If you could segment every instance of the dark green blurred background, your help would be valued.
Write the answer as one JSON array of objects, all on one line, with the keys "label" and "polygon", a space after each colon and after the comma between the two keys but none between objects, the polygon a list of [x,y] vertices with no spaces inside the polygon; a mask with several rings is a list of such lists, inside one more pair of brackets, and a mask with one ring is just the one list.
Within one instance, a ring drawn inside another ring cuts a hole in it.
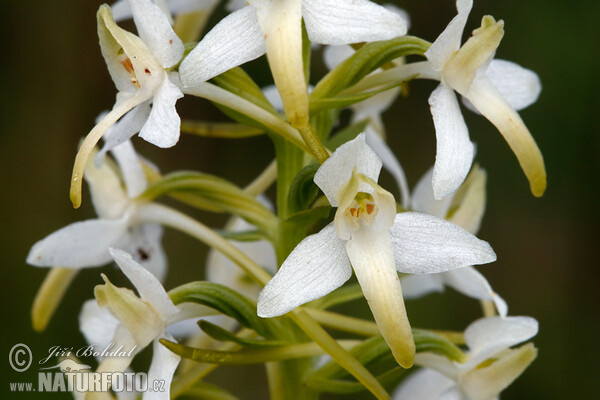
[{"label": "dark green blurred background", "polygon": [[[508,301],[510,314],[534,316],[540,323],[540,334],[534,339],[540,356],[518,381],[502,394],[504,399],[597,399],[598,375],[599,305],[598,240],[598,125],[599,53],[599,1],[476,1],[467,29],[475,29],[484,13],[505,21],[506,35],[496,55],[537,71],[544,86],[539,101],[521,113],[543,152],[548,172],[548,189],[544,198],[534,199],[513,155],[494,127],[481,117],[465,112],[472,138],[478,145],[478,162],[488,171],[488,210],[479,236],[493,244],[499,261],[482,269],[496,291]],[[101,57],[96,35],[95,12],[101,2],[93,0],[29,1],[2,1],[2,28],[3,41],[1,123],[2,228],[2,351],[6,373],[1,381],[4,394],[9,382],[34,381],[36,368],[21,374],[10,369],[6,360],[10,348],[18,342],[29,344],[37,360],[53,345],[80,347],[85,343],[78,331],[77,317],[83,300],[91,297],[101,271],[117,277],[114,267],[87,270],[79,275],[45,334],[32,332],[29,313],[32,299],[48,270],[27,266],[24,261],[31,244],[70,222],[95,216],[86,197],[82,209],[73,211],[68,200],[69,177],[78,141],[91,129],[95,116],[113,105],[115,90]],[[266,138],[229,141],[184,136],[175,148],[161,151],[135,137],[136,147],[164,170],[193,169],[218,174],[243,186],[272,159],[272,149]],[[406,170],[411,187],[433,162],[436,141],[426,99],[435,84],[419,80],[411,85],[411,97],[397,100],[394,113],[385,114],[390,143]],[[477,303],[450,292],[407,304],[414,326],[461,329],[480,315]],[[164,241],[170,264],[167,288],[201,277],[207,248],[178,233],[167,231]],[[452,0],[397,1],[412,15],[411,33],[432,41],[456,13]],[[243,398],[265,398],[265,391],[255,388],[264,378],[244,368],[227,368],[215,374],[214,380],[228,384]],[[181,114],[214,121],[224,117],[202,100],[185,99],[177,104]],[[218,226],[226,221],[224,216],[197,215],[210,225]],[[6,395],[1,398],[42,398],[38,395]],[[393,188],[391,179],[384,175],[383,184]],[[269,83],[267,77],[255,77],[262,84]]]}]

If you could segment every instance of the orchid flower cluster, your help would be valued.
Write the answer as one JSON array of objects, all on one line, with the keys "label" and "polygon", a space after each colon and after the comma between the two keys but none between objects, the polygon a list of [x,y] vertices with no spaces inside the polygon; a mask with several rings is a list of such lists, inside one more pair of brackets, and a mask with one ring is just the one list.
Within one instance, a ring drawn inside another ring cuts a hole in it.
[{"label": "orchid flower cluster", "polygon": [[[81,333],[92,346],[124,348],[128,357],[99,357],[97,372],[128,371],[135,356],[153,344],[148,379],[165,381],[165,392],[73,393],[80,398],[232,398],[230,392],[203,379],[218,366],[233,364],[264,364],[272,399],[313,399],[330,392],[337,396],[364,391],[380,399],[494,399],[528,367],[538,351],[529,341],[539,328],[535,318],[509,315],[507,305],[475,266],[497,261],[492,245],[476,237],[485,211],[486,172],[474,159],[475,153],[457,96],[461,97],[466,109],[482,114],[497,128],[516,156],[534,196],[542,196],[547,182],[542,155],[517,111],[535,102],[542,88],[536,74],[516,64],[493,58],[504,34],[504,23],[486,15],[464,44],[462,38],[473,0],[456,0],[457,14],[433,43],[408,34],[408,13],[392,5],[379,5],[369,0],[256,0],[220,2],[216,0],[120,0],[97,10],[99,45],[117,92],[113,109],[101,114],[75,156],[70,195],[75,208],[81,205],[84,179],[98,218],[70,224],[34,244],[26,260],[31,265],[51,268],[31,308],[34,329],[44,331],[78,270],[115,263],[136,289],[117,287],[102,273],[91,299],[84,302],[79,319]],[[244,189],[220,177],[196,171],[164,172],[134,150],[135,135],[163,149],[177,145],[181,133],[236,139],[265,134],[273,141],[276,158]],[[386,143],[386,136],[394,134],[381,117],[407,85],[417,85],[420,78],[440,82],[428,98],[437,142],[435,161],[411,192],[399,161]],[[482,303],[483,315],[461,331],[412,326],[404,299],[418,298],[449,287]],[[206,262],[189,283],[166,290],[167,259],[161,244],[164,227],[182,231],[211,248]],[[187,95],[215,104],[232,122],[182,121],[176,109],[176,101]],[[161,200],[165,198],[206,211],[231,214],[230,222],[221,229],[212,228]],[[260,88],[244,69],[244,64],[265,55],[275,86]],[[331,310],[353,310],[343,305],[365,299],[373,319]],[[311,74],[311,59],[322,56],[329,72],[318,79]],[[391,174],[399,187],[387,190],[377,182],[382,168]],[[207,27],[210,15],[222,5],[227,15],[211,27]],[[136,32],[127,31],[118,24],[132,17]],[[339,118],[345,108],[353,113],[345,127]],[[276,183],[275,204],[264,194]]]}]

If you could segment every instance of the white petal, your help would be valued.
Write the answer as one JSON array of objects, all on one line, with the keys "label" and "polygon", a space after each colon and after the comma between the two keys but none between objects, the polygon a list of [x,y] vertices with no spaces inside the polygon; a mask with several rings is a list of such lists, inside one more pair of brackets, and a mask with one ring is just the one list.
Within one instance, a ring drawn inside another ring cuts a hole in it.
[{"label": "white petal", "polygon": [[211,8],[215,2],[215,0],[171,0],[168,5],[169,11],[175,15],[188,13],[198,11],[206,10]]},{"label": "white petal", "polygon": [[323,52],[323,56],[324,62],[328,69],[331,70],[338,66],[342,62],[349,57],[354,54],[354,50],[351,46],[347,45],[333,45],[325,47]]},{"label": "white petal", "polygon": [[463,184],[453,196],[451,207],[453,211],[451,215],[447,216],[447,220],[474,234],[478,232],[485,209],[486,205],[486,183],[487,175],[485,171],[478,166],[476,164]]},{"label": "white petal", "polygon": [[437,201],[434,196],[432,183],[433,171],[433,166],[424,174],[418,182],[413,192],[412,199],[412,208],[413,210],[429,214],[439,218],[445,219],[446,216],[451,203],[453,199],[453,196],[447,196]]},{"label": "white petal", "polygon": [[531,134],[518,114],[503,97],[490,80],[485,75],[478,75],[472,84],[467,97],[473,104],[501,133],[517,157],[522,168],[529,181],[532,193],[536,196],[540,196],[544,193],[546,186],[546,173],[542,155]]},{"label": "white petal", "polygon": [[367,118],[374,119],[388,109],[396,99],[400,93],[400,88],[396,87],[377,94],[374,96],[356,104],[351,107],[355,114],[353,115],[352,121],[357,122]]},{"label": "white petal", "polygon": [[404,171],[398,160],[392,151],[379,135],[367,128],[366,135],[366,142],[375,152],[382,162],[384,168],[392,174],[398,186],[399,191],[402,197],[401,203],[404,208],[408,208],[408,206],[410,195]]},{"label": "white petal", "polygon": [[157,93],[155,93],[152,103],[152,109],[147,120],[139,134],[145,140],[161,148],[166,148],[174,146],[179,139],[180,131],[180,118],[175,107],[176,100],[184,96],[179,88],[169,80],[166,73],[162,83]]},{"label": "white petal", "polygon": [[145,223],[130,227],[129,234],[113,246],[125,250],[132,255],[133,259],[153,274],[160,282],[164,282],[167,270],[167,261],[165,253],[161,243],[163,232],[162,226],[154,223]]},{"label": "white petal", "polygon": [[[140,131],[148,118],[151,110],[149,100],[135,107],[121,118],[118,122],[114,124],[108,129],[103,137],[104,141],[104,145],[95,158],[95,164],[98,168],[102,165],[106,152],[127,141],[134,135]],[[96,122],[100,122],[98,119]]]},{"label": "white petal", "polygon": [[310,40],[321,44],[338,45],[389,39],[406,34],[407,27],[406,22],[401,16],[367,0],[355,0],[351,1],[343,0],[303,0],[302,13]]},{"label": "white petal", "polygon": [[140,160],[131,142],[130,141],[126,141],[113,149],[112,152],[115,159],[119,165],[127,191],[129,198],[134,198],[143,193],[147,186],[147,180]]},{"label": "white petal", "polygon": [[401,281],[403,294],[406,299],[418,298],[433,292],[444,292],[444,285],[439,274],[429,274],[427,275],[409,275],[402,277]]},{"label": "white petal", "polygon": [[[539,77],[534,71],[524,68],[517,64],[509,61],[498,59],[493,59],[487,69],[484,73],[514,110],[521,110],[536,102],[541,91],[541,83]],[[467,98],[463,98],[463,103],[472,111],[479,113]]]},{"label": "white petal", "polygon": [[465,267],[441,274],[440,274],[446,285],[468,296],[476,299],[493,301],[501,317],[506,317],[507,313],[507,306],[504,300],[493,291],[489,283],[484,276],[473,267]]},{"label": "white petal", "polygon": [[128,225],[128,217],[118,220],[89,220],[73,223],[51,234],[34,245],[27,258],[28,263],[35,266],[60,266],[70,268],[84,268],[100,266],[110,262],[111,258],[107,249],[125,233]]},{"label": "white petal", "polygon": [[364,134],[360,134],[354,139],[340,146],[336,150],[320,167],[314,177],[314,181],[321,189],[327,197],[331,205],[335,207],[338,203],[337,197],[340,190],[350,179],[354,169],[359,173],[377,181],[382,164],[381,160],[377,157],[376,153],[366,144],[366,139]]},{"label": "white petal", "polygon": [[131,6],[130,8],[128,0],[118,0],[110,6],[112,11],[114,20],[118,22],[127,19],[132,18]]},{"label": "white petal", "polygon": [[442,83],[432,92],[429,99],[436,132],[437,147],[436,152],[436,159],[433,174],[433,187],[435,199],[440,199],[454,192],[462,183],[470,170],[474,154],[474,147],[469,138],[468,129],[463,118],[456,96],[451,88]]},{"label": "white petal", "polygon": [[496,260],[496,256],[491,247],[487,242],[481,240],[459,227],[444,220],[429,215],[411,212],[397,214],[394,224],[390,230],[392,238],[398,272],[424,274],[442,272],[466,266],[489,263]]},{"label": "white petal", "polygon": [[[148,391],[144,393],[143,400],[166,400],[170,399],[170,392],[171,382],[176,369],[179,364],[181,357],[166,348],[156,340],[153,343],[153,355],[147,379],[149,387],[153,387],[154,382],[159,382],[165,390],[163,392],[157,391]],[[167,334],[164,337],[171,341],[176,341],[173,337]]]},{"label": "white petal", "polygon": [[79,325],[81,333],[83,334],[88,344],[93,345],[96,350],[105,349],[110,343],[115,333],[120,321],[112,315],[108,309],[99,307],[95,299],[85,302],[79,315]]},{"label": "white petal", "polygon": [[89,185],[92,203],[97,214],[102,219],[117,219],[121,217],[130,203],[129,199],[123,189],[122,184],[117,171],[112,167],[114,166],[107,163],[98,168],[95,167],[94,163],[89,160],[86,168],[84,177]]},{"label": "white petal", "polygon": [[134,20],[140,37],[147,46],[153,55],[161,64],[165,68],[170,68],[180,61],[184,52],[184,46],[182,42],[172,29],[169,19],[161,9],[149,0],[129,0],[132,10]]},{"label": "white petal", "polygon": [[173,315],[180,312],[170,299],[161,283],[149,271],[133,260],[132,256],[124,251],[112,247],[109,251],[123,272],[133,284],[137,290],[142,300],[150,304],[159,314],[164,321],[165,321]]},{"label": "white petal", "polygon": [[258,21],[255,7],[247,6],[224,18],[209,32],[205,36],[192,51],[182,62],[179,69],[183,86],[189,87],[206,81],[232,68],[243,64],[259,57],[266,52],[263,36]]},{"label": "white petal", "polygon": [[450,379],[456,382],[459,378],[459,371],[457,366],[460,365],[455,362],[450,360],[446,357],[435,353],[429,352],[421,352],[417,354],[415,360],[416,364],[436,371]]},{"label": "white petal", "polygon": [[410,15],[409,15],[407,11],[391,3],[387,3],[382,5],[385,9],[394,13],[398,15],[405,21],[406,25],[406,29],[409,30],[411,25]]},{"label": "white petal", "polygon": [[392,396],[392,400],[439,400],[440,396],[447,390],[455,386],[455,382],[441,374],[433,370],[427,369],[422,369],[413,373],[403,381],[401,385],[395,390]]},{"label": "white petal", "polygon": [[247,0],[229,0],[225,6],[225,8],[228,12],[232,12],[238,10],[242,8],[248,4]]},{"label": "white petal", "polygon": [[493,356],[499,352],[512,346],[525,341],[536,335],[538,331],[538,323],[535,319],[528,317],[509,317],[503,318],[499,316],[479,319],[468,326],[464,333],[465,341],[473,357],[466,363],[470,366],[475,366],[488,358]]},{"label": "white petal", "polygon": [[339,287],[350,278],[352,271],[345,249],[345,241],[339,239],[332,223],[316,234],[311,235],[300,242],[284,262],[280,269],[260,294],[258,302],[258,315],[262,317],[274,317],[287,313],[298,306],[321,297]]},{"label": "white petal", "polygon": [[441,71],[446,63],[460,47],[463,32],[470,12],[472,7],[472,0],[458,0],[456,2],[458,13],[436,40],[432,44],[425,54],[427,58],[431,63],[434,70]]}]

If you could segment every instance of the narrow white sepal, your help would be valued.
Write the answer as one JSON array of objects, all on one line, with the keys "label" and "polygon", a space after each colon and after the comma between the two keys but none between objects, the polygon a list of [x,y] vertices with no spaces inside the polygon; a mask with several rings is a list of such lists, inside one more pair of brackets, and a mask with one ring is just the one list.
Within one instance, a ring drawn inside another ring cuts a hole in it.
[{"label": "narrow white sepal", "polygon": [[496,260],[496,256],[490,245],[461,228],[444,220],[429,215],[411,212],[398,213],[390,230],[398,272],[418,274],[428,274],[448,271],[465,266],[489,263]]},{"label": "narrow white sepal", "polygon": [[161,283],[149,271],[133,260],[132,256],[128,253],[122,250],[114,248],[109,248],[110,253],[123,272],[133,284],[138,292],[142,300],[150,304],[159,315],[163,321],[167,321],[171,316],[179,312],[177,308],[170,299]]},{"label": "narrow white sepal", "polygon": [[[164,347],[158,340],[154,340],[153,345],[153,355],[152,360],[148,374],[148,385],[152,385],[156,382],[160,382],[163,391],[146,391],[143,395],[143,400],[168,400],[171,398],[170,393],[171,384],[175,371],[181,360],[181,357]],[[169,334],[162,335],[169,340],[175,342],[175,339]]]},{"label": "narrow white sepal", "polygon": [[451,88],[442,83],[430,95],[429,99],[436,132],[437,148],[432,180],[434,196],[437,200],[441,199],[457,190],[464,180],[471,167],[474,155],[474,147],[469,138],[468,129],[462,115],[456,96]]},{"label": "narrow white sepal", "polygon": [[384,40],[405,35],[407,30],[406,21],[399,15],[367,0],[302,0],[302,12],[308,34],[311,41],[322,44],[337,45]]},{"label": "narrow white sepal", "polygon": [[258,315],[264,318],[274,317],[285,314],[298,306],[321,297],[339,287],[349,279],[352,273],[345,246],[345,241],[338,238],[334,225],[330,224],[317,233],[309,236],[299,243],[284,262],[277,273],[259,295],[258,304]]},{"label": "narrow white sepal", "polygon": [[128,225],[128,215],[118,220],[88,220],[74,223],[54,232],[34,245],[31,249],[26,261],[31,265],[43,267],[56,266],[61,266],[69,268],[84,268],[100,266],[109,262],[111,257],[107,249],[125,233]]},{"label": "narrow white sepal", "polygon": [[439,400],[441,395],[447,390],[455,386],[455,382],[447,377],[436,371],[428,369],[422,369],[413,373],[401,382],[403,383],[393,392],[392,400]]},{"label": "narrow white sepal", "polygon": [[182,62],[179,69],[182,83],[186,88],[206,81],[230,69],[260,57],[266,51],[262,32],[259,25],[255,7],[247,6],[224,18],[209,32],[205,36]]}]

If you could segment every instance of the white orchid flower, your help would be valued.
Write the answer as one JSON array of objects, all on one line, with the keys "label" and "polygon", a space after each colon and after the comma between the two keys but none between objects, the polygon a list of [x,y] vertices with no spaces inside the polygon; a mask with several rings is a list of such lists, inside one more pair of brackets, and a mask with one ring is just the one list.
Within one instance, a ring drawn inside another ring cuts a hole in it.
[{"label": "white orchid flower", "polygon": [[125,187],[113,165],[105,162],[99,169],[90,161],[87,165],[85,178],[90,188],[92,202],[97,214],[98,218],[73,223],[54,232],[34,245],[31,249],[27,258],[29,264],[41,267],[64,267],[77,270],[84,268],[98,267],[111,262],[112,258],[108,250],[111,246],[125,249],[160,280],[164,280],[167,267],[167,262],[161,243],[163,229],[159,224],[145,222],[135,216],[139,205],[135,198],[145,190],[147,182],[138,157],[131,143],[127,141],[112,149],[112,153],[119,164]]},{"label": "white orchid flower", "polygon": [[[440,200],[435,200],[432,189],[431,182],[433,172],[432,168],[420,179],[413,193],[412,204],[414,210],[432,215],[449,221],[459,226],[473,234],[477,234],[485,210],[486,194],[485,190],[486,172],[476,164],[463,184],[455,193]],[[401,281],[405,298],[417,298],[432,292],[442,292],[445,286],[451,287],[459,292],[475,299],[493,301],[500,316],[506,317],[508,311],[506,303],[500,296],[493,291],[489,283],[481,273],[471,266],[437,274],[421,275],[411,275],[404,277]]]},{"label": "white orchid flower", "polygon": [[98,32],[102,53],[111,76],[118,90],[117,99],[113,109],[93,128],[84,141],[76,157],[72,178],[71,199],[75,207],[79,207],[81,200],[81,178],[89,156],[96,144],[109,127],[131,110],[137,107],[136,115],[129,120],[135,128],[123,129],[122,133],[130,136],[118,138],[120,142],[124,141],[139,130],[139,135],[147,141],[160,147],[166,148],[175,145],[179,137],[180,119],[175,108],[176,101],[183,96],[182,92],[170,79],[169,70],[181,60],[184,50],[183,43],[173,31],[166,15],[154,4],[149,0],[129,0],[139,37],[120,28],[114,21],[110,7],[106,5],[101,6],[98,12]]},{"label": "white orchid flower", "polygon": [[184,60],[179,69],[183,86],[188,87],[201,83],[234,67],[257,58],[266,53],[276,85],[283,100],[284,109],[290,123],[297,128],[308,124],[308,97],[302,58],[302,19],[304,21],[309,38],[314,43],[337,45],[388,39],[406,34],[406,23],[401,17],[368,0],[249,0],[248,5],[232,13],[216,25]]},{"label": "white orchid flower", "polygon": [[[131,352],[131,356],[121,357],[104,357],[98,367],[96,372],[123,372],[130,364],[134,356],[151,343],[153,343],[153,356],[148,375],[149,384],[156,380],[164,381],[166,391],[162,392],[146,392],[143,398],[170,399],[170,384],[180,360],[179,356],[171,352],[158,342],[159,337],[175,341],[165,330],[168,325],[191,316],[186,312],[174,305],[160,282],[149,271],[133,260],[133,256],[122,250],[111,248],[110,253],[118,265],[137,290],[139,297],[129,289],[116,287],[103,275],[105,284],[96,286],[95,295],[98,306],[108,309],[112,315],[119,323],[115,325],[114,320],[101,315],[94,306],[88,306],[87,313],[83,313],[80,320],[82,332],[91,340],[100,336],[93,330],[100,320],[109,321],[102,329],[103,337],[112,337],[113,347],[117,349],[122,346],[123,351]],[[106,336],[112,328],[115,333],[111,336]]]},{"label": "white orchid flower", "polygon": [[277,273],[260,294],[258,304],[258,315],[264,317],[279,316],[306,302],[319,298],[339,287],[350,278],[353,268],[382,334],[400,365],[408,368],[414,361],[415,347],[406,313],[397,271],[418,274],[441,272],[473,264],[489,263],[495,260],[495,254],[487,242],[482,241],[460,228],[448,222],[428,215],[411,212],[396,214],[396,205],[393,196],[376,184],[382,163],[365,141],[365,135],[361,134],[355,139],[339,147],[319,169],[313,180],[322,189],[332,206],[338,207],[334,221],[318,233],[307,237],[292,251]]},{"label": "white orchid flower", "polygon": [[432,353],[419,353],[416,357],[416,364],[427,367],[414,373],[405,380],[393,395],[393,400],[488,400],[497,399],[500,392],[516,379],[536,357],[537,349],[530,343],[514,349],[510,347],[525,341],[536,335],[538,331],[538,324],[535,319],[528,317],[493,317],[477,320],[466,329],[464,334],[470,357],[464,364],[450,361],[446,358]]},{"label": "white orchid flower", "polygon": [[542,155],[526,126],[515,110],[528,106],[537,99],[541,86],[536,74],[511,62],[492,59],[503,35],[503,21],[495,21],[490,15],[483,18],[481,27],[461,46],[461,37],[472,6],[472,0],[457,0],[458,15],[454,18],[425,54],[432,69],[439,74],[441,83],[432,93],[429,99],[437,136],[437,152],[433,175],[433,187],[435,198],[440,199],[455,191],[464,180],[470,169],[474,154],[474,147],[469,138],[468,130],[460,110],[454,91],[460,93],[477,110],[496,126],[511,147],[529,181],[532,193],[536,196],[542,196],[546,186],[546,175]]},{"label": "white orchid flower", "polygon": [[[217,0],[152,0],[153,3],[168,17],[171,24],[173,23],[172,16],[200,11],[209,10],[213,8]],[[124,20],[134,17],[132,8],[130,4],[130,0],[119,0],[111,4],[114,20],[118,22]]]}]

